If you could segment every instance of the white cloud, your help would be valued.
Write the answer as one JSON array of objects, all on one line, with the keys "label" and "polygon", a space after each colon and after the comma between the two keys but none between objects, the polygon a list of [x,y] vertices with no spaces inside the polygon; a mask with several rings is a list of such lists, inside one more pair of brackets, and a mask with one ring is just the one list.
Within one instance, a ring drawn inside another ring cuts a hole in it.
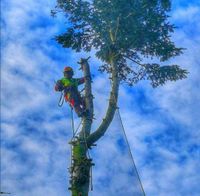
[{"label": "white cloud", "polygon": [[[58,95],[53,92],[53,80],[61,76],[61,70],[65,63],[69,63],[77,70],[77,75],[81,75],[76,66],[77,60],[83,56],[88,56],[84,53],[71,54],[69,50],[62,50],[53,44],[49,45],[49,40],[58,32],[61,19],[56,19],[54,23],[50,18],[49,12],[55,2],[49,1],[10,1],[3,4],[3,18],[6,24],[5,29],[1,32],[4,37],[2,68],[2,158],[2,190],[15,194],[35,196],[46,195],[54,196],[67,194],[68,173],[66,169],[69,164],[69,147],[67,142],[71,136],[69,109],[66,105],[62,108],[56,107]],[[147,195],[184,195],[194,195],[200,192],[198,187],[199,175],[198,143],[199,139],[199,105],[200,101],[199,80],[199,36],[195,35],[193,40],[186,29],[194,22],[198,26],[199,8],[195,7],[174,11],[173,20],[184,22],[184,26],[175,33],[174,40],[180,45],[189,49],[183,55],[173,60],[174,63],[182,65],[190,71],[189,79],[168,84],[155,90],[147,89],[144,84],[140,84],[132,91],[124,86],[120,88],[120,99],[121,114],[133,154]],[[127,191],[127,195],[131,195],[134,188],[133,183],[135,177],[126,175],[133,168],[126,144],[124,152],[117,142],[124,137],[117,116],[105,136],[100,140],[97,147],[92,154],[96,164],[94,168],[94,190],[90,195],[122,195],[123,191]],[[95,108],[97,120],[94,121],[94,128],[99,125],[105,112],[103,108],[107,107],[107,98],[109,94],[109,83],[105,75],[94,77],[93,88]],[[91,68],[94,73],[99,63],[92,52]],[[148,103],[137,98],[142,92]],[[182,130],[174,130],[174,135],[167,129],[175,129],[175,127]],[[48,25],[43,22],[43,18],[51,21]],[[76,127],[80,121],[76,119]]]},{"label": "white cloud", "polygon": [[176,9],[173,14],[172,17],[173,20],[188,22],[189,20],[189,22],[192,21],[192,22],[198,17],[199,19],[200,8],[197,6],[189,6],[191,7],[180,8]]}]

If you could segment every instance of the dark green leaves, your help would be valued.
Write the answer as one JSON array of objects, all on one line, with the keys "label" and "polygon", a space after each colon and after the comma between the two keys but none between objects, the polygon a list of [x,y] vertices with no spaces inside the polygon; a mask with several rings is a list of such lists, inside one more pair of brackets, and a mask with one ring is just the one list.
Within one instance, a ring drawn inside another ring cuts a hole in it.
[{"label": "dark green leaves", "polygon": [[153,87],[157,87],[157,86],[165,84],[168,81],[175,81],[177,80],[186,78],[188,73],[187,70],[182,69],[177,65],[173,65],[161,66],[158,64],[146,64],[144,69],[145,71],[145,78],[151,81],[151,83]]},{"label": "dark green leaves", "polygon": [[73,49],[78,52],[82,50],[89,52],[94,48],[96,49],[96,56],[105,63],[99,70],[108,72],[110,65],[110,59],[115,57],[115,62],[118,67],[120,81],[126,81],[131,86],[140,80],[145,79],[151,80],[153,87],[164,84],[167,80],[178,80],[186,77],[187,72],[176,65],[162,67],[158,64],[147,64],[136,69],[130,66],[127,59],[132,59],[141,62],[142,57],[149,58],[155,57],[161,61],[165,61],[182,53],[182,48],[177,48],[171,40],[171,34],[175,28],[168,20],[169,17],[167,13],[171,10],[171,5],[170,0],[102,0],[57,0],[56,11],[63,11],[68,20],[68,26],[71,26],[64,33],[56,37],[56,40],[64,47]]},{"label": "dark green leaves", "polygon": [[80,52],[80,50],[84,48],[86,51],[90,51],[91,47],[89,36],[88,36],[82,32],[74,32],[74,30],[73,28],[69,28],[66,33],[63,34],[59,36],[56,36],[56,41],[61,44],[64,48],[70,48],[70,47],[75,50],[77,51],[75,52]]},{"label": "dark green leaves", "polygon": [[[120,80],[126,83],[130,86],[134,85],[141,80],[150,80],[151,84],[154,88],[164,84],[168,81],[174,81],[186,78],[188,73],[186,69],[182,69],[177,65],[173,65],[159,66],[161,65],[155,63],[153,64],[144,64],[139,67],[141,68],[134,68],[130,66],[127,66],[125,62],[123,61],[122,61],[119,67],[119,76]],[[111,71],[111,67],[107,64],[103,64],[99,69],[99,71],[104,72],[110,73]]]},{"label": "dark green leaves", "polygon": [[[146,56],[156,56],[164,61],[181,53],[181,48],[176,48],[173,42],[170,41],[170,33],[173,32],[173,26],[168,21],[168,17],[167,12],[170,8],[170,0],[130,0],[126,1],[122,0],[93,0],[89,1],[79,0],[58,0],[57,9],[59,9],[65,13],[71,26],[74,30],[74,34],[72,37],[78,39],[80,43],[87,41],[76,34],[79,32],[90,37],[86,40],[91,44],[87,47],[87,43],[74,44],[87,51],[93,47],[101,49],[101,47],[107,48],[114,44],[115,44],[115,48],[118,48],[118,53],[122,52],[122,51],[126,53],[131,50],[134,50]],[[66,41],[71,44],[63,44],[64,41],[62,36],[59,42],[65,47],[72,47],[76,49],[71,41]],[[65,39],[71,39],[72,36],[65,36]]]}]

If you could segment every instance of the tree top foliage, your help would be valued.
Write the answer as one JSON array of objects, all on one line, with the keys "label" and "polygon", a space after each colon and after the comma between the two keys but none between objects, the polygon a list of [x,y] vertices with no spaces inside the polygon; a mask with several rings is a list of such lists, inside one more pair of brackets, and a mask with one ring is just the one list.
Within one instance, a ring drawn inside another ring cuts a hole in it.
[{"label": "tree top foliage", "polygon": [[[110,62],[113,57],[118,67],[119,78],[131,85],[143,79],[149,79],[154,87],[164,84],[168,80],[178,80],[186,77],[187,71],[182,69],[177,65],[171,65],[161,66],[158,64],[142,64],[142,58],[149,58],[157,57],[161,62],[167,60],[182,53],[182,48],[177,48],[170,38],[170,36],[174,29],[174,25],[170,24],[168,20],[169,16],[167,14],[171,8],[170,0],[84,0],[57,0],[57,5],[54,11],[60,11],[64,12],[70,25],[63,34],[56,36],[56,40],[64,47],[73,49],[78,52],[82,50],[89,52],[93,49],[97,50],[95,55],[105,63],[100,67],[100,71],[105,71],[109,73],[111,70]],[[130,61],[138,65],[134,67],[130,65]]]}]

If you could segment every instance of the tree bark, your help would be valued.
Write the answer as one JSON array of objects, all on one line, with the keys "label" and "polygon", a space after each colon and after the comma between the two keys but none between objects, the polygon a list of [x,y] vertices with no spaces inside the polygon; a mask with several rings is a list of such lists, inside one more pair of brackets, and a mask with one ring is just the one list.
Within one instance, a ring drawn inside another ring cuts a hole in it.
[{"label": "tree bark", "polygon": [[92,83],[90,69],[88,62],[88,59],[83,59],[83,57],[79,63],[81,64],[81,68],[83,71],[85,79],[85,96],[84,96],[86,108],[86,115],[83,116],[82,121],[83,119],[83,124],[82,129],[80,133],[80,137],[88,137],[89,133],[90,134],[93,117],[93,99],[91,83]]},{"label": "tree bark", "polygon": [[82,118],[83,124],[82,129],[78,137],[71,143],[73,147],[72,156],[71,178],[70,182],[72,186],[70,188],[73,196],[88,196],[89,191],[90,175],[90,170],[93,164],[91,159],[87,154],[89,148],[98,140],[102,137],[108,128],[113,119],[117,106],[118,94],[119,86],[118,69],[116,61],[114,55],[111,55],[110,62],[112,69],[112,85],[110,95],[109,102],[107,110],[105,117],[100,125],[94,133],[90,134],[93,117],[93,97],[91,89],[91,77],[89,65],[87,61],[89,59],[82,59],[80,63],[86,79],[85,84],[85,100],[87,112]]},{"label": "tree bark", "polygon": [[81,59],[81,62],[78,64],[81,64],[81,68],[83,71],[85,79],[85,94],[84,96],[86,109],[86,113],[82,118],[82,129],[79,134],[71,144],[72,146],[72,159],[71,176],[71,180],[70,180],[72,196],[88,196],[90,179],[90,170],[92,165],[92,161],[88,155],[88,148],[87,144],[86,139],[90,133],[93,116],[93,97],[91,87],[91,79],[90,68],[88,62],[87,62],[89,58],[87,59]]},{"label": "tree bark", "polygon": [[118,95],[119,87],[118,69],[114,58],[109,62],[111,63],[112,71],[112,88],[110,94],[109,102],[107,110],[105,117],[100,125],[96,131],[89,135],[89,136],[87,139],[87,145],[90,146],[92,145],[102,137],[105,133],[113,119],[115,112],[117,108]]},{"label": "tree bark", "polygon": [[110,40],[112,44],[109,50],[108,57],[108,62],[111,66],[111,73],[112,85],[110,93],[109,102],[107,110],[105,117],[100,125],[96,131],[89,135],[89,136],[87,139],[87,145],[90,146],[94,144],[97,141],[104,135],[113,119],[115,112],[117,108],[118,95],[120,80],[119,82],[118,71],[117,61],[119,57],[119,52],[118,54],[115,50],[115,43],[117,35],[119,23],[119,19],[120,19],[118,16],[117,21],[117,26],[114,33],[112,28],[109,29]]}]

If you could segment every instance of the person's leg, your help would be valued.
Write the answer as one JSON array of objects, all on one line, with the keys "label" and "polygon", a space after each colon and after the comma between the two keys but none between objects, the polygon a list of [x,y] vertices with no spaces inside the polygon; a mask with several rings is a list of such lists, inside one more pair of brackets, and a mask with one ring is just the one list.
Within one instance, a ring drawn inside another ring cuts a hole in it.
[{"label": "person's leg", "polygon": [[74,99],[70,98],[69,95],[65,95],[65,101],[68,102],[71,107],[74,108],[75,103]]},{"label": "person's leg", "polygon": [[83,116],[84,112],[85,112],[85,108],[83,104],[84,101],[82,99],[79,93],[80,92],[73,92],[70,96],[70,102],[74,102],[72,103],[73,105],[73,109],[74,107],[75,111],[79,117]]},{"label": "person's leg", "polygon": [[83,116],[84,112],[83,109],[79,106],[81,105],[76,105],[75,103],[74,107],[75,111],[79,117]]}]

